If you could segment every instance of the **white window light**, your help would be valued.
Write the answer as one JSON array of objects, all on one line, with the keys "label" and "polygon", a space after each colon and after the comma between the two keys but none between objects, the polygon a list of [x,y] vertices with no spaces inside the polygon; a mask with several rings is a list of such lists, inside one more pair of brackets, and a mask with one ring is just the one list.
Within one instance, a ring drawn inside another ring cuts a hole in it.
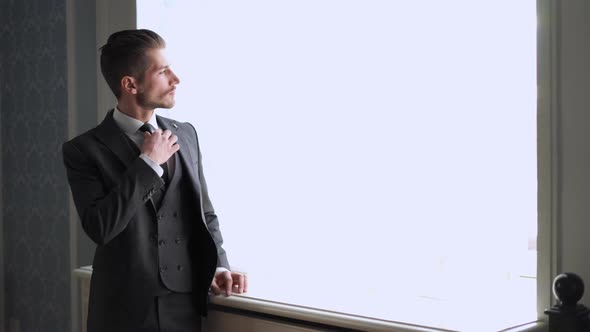
[{"label": "white window light", "polygon": [[[450,328],[468,326],[471,322],[453,322],[453,312],[416,316],[410,305],[437,307],[437,302],[459,302],[477,291],[487,305],[482,314],[507,303],[492,299],[508,287],[526,293],[519,308],[530,308],[526,317],[536,318],[535,252],[526,245],[536,236],[536,123],[535,2],[435,2],[371,1],[274,2],[138,1],[138,26],[156,30],[168,41],[168,55],[182,81],[175,110],[163,114],[192,122],[198,127],[205,154],[206,173],[233,263],[249,271],[253,285],[251,293],[272,300],[379,318]],[[313,289],[316,279],[345,274],[352,278],[338,286]],[[308,278],[309,286],[286,285],[266,277],[274,275],[299,275],[299,283]],[[360,307],[348,307],[342,302],[356,295],[364,298]],[[506,323],[524,319],[521,312],[518,317],[506,317]],[[505,257],[515,258],[506,265]],[[478,192],[480,186],[491,190]]]}]

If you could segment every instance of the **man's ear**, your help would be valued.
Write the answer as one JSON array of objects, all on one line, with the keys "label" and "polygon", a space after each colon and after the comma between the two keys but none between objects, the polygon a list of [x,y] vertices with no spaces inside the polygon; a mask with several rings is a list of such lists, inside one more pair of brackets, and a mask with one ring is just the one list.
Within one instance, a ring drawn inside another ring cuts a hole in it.
[{"label": "man's ear", "polygon": [[121,80],[121,90],[133,95],[137,94],[138,91],[136,81],[133,77],[128,76],[124,76]]}]

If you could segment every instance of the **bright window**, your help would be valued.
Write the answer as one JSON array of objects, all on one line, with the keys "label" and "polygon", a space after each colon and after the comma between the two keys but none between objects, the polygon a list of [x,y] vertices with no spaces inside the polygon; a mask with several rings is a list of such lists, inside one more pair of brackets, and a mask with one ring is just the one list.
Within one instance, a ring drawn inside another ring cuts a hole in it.
[{"label": "bright window", "polygon": [[220,220],[231,264],[248,272],[252,284],[248,296],[370,317],[452,329],[481,331],[483,321],[490,331],[536,319],[537,158],[536,153],[536,11],[535,0],[451,1],[337,0],[212,0],[137,0],[138,27],[156,30],[168,41],[167,56],[181,80],[175,109],[160,114],[193,123],[199,132],[209,190]]}]

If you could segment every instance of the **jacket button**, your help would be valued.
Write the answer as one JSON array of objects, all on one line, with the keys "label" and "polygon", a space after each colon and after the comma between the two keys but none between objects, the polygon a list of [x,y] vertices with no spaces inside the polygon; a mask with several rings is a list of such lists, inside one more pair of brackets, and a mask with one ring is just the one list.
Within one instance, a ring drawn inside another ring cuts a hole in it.
[{"label": "jacket button", "polygon": [[157,220],[160,221],[163,219],[163,215],[159,214],[158,216],[157,214]]},{"label": "jacket button", "polygon": [[165,240],[160,240],[158,244],[160,245],[158,246],[163,246],[167,243],[166,242]]},{"label": "jacket button", "polygon": [[160,267],[160,272],[164,272],[167,271],[167,266],[165,265],[161,266]]},{"label": "jacket button", "polygon": [[184,266],[180,264],[178,265],[177,266],[178,271],[182,271],[184,267],[182,267]]},{"label": "jacket button", "polygon": [[178,244],[180,244],[182,242],[182,238],[178,237],[175,239],[175,243]]}]

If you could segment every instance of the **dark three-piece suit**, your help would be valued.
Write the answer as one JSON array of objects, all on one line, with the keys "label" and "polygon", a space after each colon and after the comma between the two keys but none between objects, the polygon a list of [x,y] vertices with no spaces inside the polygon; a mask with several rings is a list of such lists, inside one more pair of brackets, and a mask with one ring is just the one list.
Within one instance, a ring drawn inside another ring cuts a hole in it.
[{"label": "dark three-piece suit", "polygon": [[172,156],[175,166],[167,184],[139,155],[140,151],[133,141],[117,126],[111,110],[100,125],[63,144],[63,156],[71,189],[84,231],[97,245],[94,258],[89,303],[88,332],[135,331],[152,309],[153,298],[172,293],[190,295],[198,316],[206,314],[207,294],[217,266],[229,269],[217,218],[208,195],[202,167],[197,135],[192,125],[157,116],[158,126],[178,136],[179,151]]}]

